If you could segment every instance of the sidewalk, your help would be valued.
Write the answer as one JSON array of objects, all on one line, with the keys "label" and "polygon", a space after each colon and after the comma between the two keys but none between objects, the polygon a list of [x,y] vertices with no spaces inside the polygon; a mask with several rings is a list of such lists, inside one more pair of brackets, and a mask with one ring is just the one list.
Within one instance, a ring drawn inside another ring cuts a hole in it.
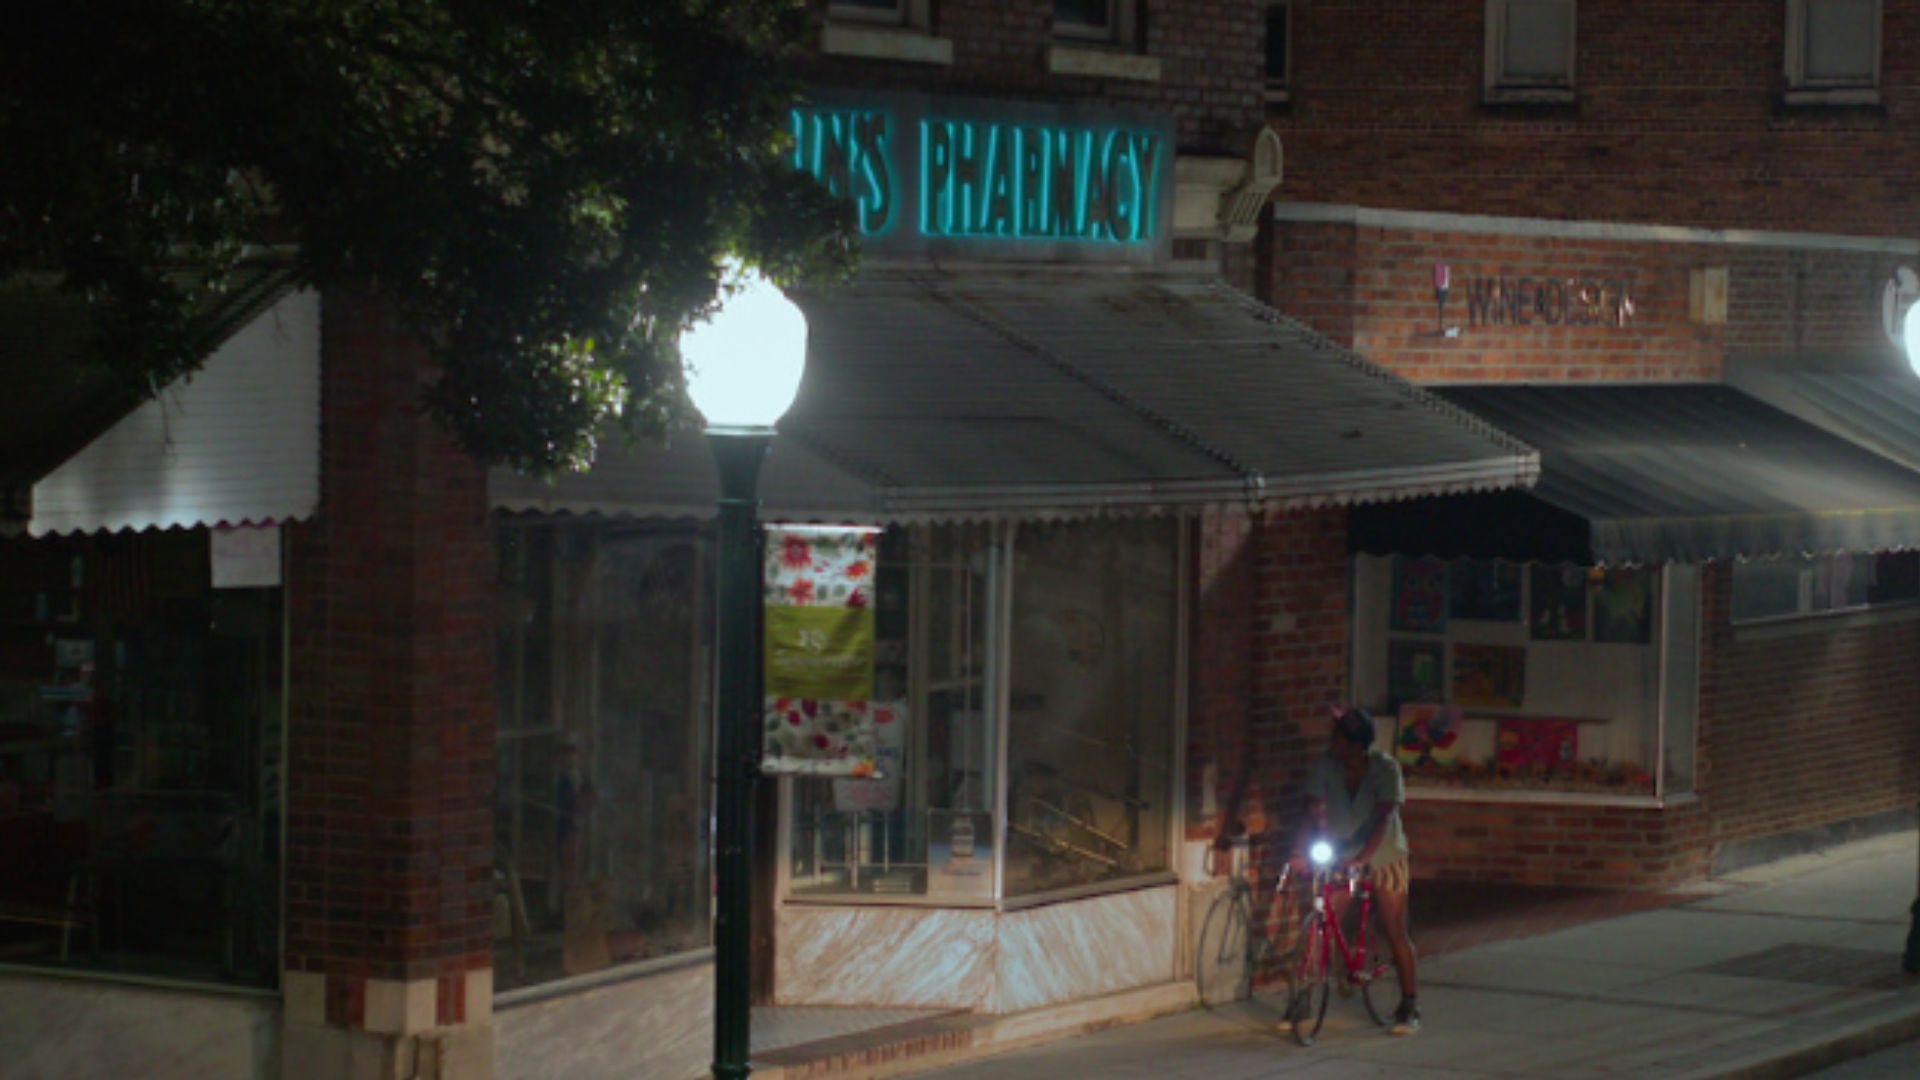
[{"label": "sidewalk", "polygon": [[1714,882],[1676,905],[1496,943],[1463,947],[1422,963],[1420,994],[1426,1029],[1414,1039],[1395,1039],[1371,1027],[1357,999],[1335,999],[1317,1045],[1302,1049],[1272,1030],[1282,1003],[1266,996],[1213,1012],[1193,1011],[919,1074],[949,1080],[1057,1080],[1061,1077],[1205,1077],[1232,1080],[1286,1076],[1574,1076],[1787,1077],[1920,1035],[1920,979],[1898,972],[1916,881],[1916,835],[1908,831],[1750,870]]}]

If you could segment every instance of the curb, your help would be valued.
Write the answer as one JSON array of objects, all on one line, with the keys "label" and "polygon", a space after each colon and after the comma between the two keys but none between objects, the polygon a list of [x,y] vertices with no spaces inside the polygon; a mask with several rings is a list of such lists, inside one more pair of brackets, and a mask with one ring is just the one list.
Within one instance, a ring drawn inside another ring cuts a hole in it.
[{"label": "curb", "polygon": [[[1831,1028],[1831,1034],[1814,1042],[1787,1048],[1764,1050],[1705,1069],[1686,1073],[1687,1080],[1772,1080],[1799,1076],[1876,1052],[1920,1037],[1920,1004],[1908,999],[1902,1003],[1905,1007],[1901,1014],[1847,1024],[1833,1023],[1831,1018],[1823,1025]],[[1796,1030],[1815,1022],[1810,1020],[1789,1027]],[[1722,1046],[1717,1052],[1722,1053],[1731,1048]],[[1768,1037],[1760,1035],[1755,1041],[1764,1041]]]}]

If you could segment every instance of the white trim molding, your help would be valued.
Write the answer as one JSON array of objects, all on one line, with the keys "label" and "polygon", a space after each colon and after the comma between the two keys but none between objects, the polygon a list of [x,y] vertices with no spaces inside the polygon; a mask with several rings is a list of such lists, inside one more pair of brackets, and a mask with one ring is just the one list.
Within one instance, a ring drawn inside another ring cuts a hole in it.
[{"label": "white trim molding", "polygon": [[1920,239],[1740,229],[1710,229],[1694,227],[1514,217],[1372,208],[1346,204],[1274,202],[1271,217],[1278,222],[1348,224],[1368,228],[1648,243],[1764,247],[1907,255],[1920,255]]}]

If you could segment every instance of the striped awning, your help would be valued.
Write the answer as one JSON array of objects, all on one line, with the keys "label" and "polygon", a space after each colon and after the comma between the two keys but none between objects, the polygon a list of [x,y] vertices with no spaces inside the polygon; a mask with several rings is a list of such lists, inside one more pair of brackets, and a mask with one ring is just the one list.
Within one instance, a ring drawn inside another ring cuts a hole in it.
[{"label": "striped awning", "polygon": [[[1153,512],[1204,504],[1318,505],[1513,488],[1531,483],[1537,464],[1533,450],[1457,407],[1361,359],[1208,275],[1054,268],[873,269],[843,291],[797,296],[810,322],[809,368],[796,403],[783,422],[760,487],[768,515],[886,522]],[[495,505],[513,510],[705,517],[718,498],[710,456],[697,437],[666,446],[614,450],[589,474],[548,483],[500,470],[490,480]]]},{"label": "striped awning", "polygon": [[287,522],[312,517],[319,499],[320,302],[315,292],[285,293],[223,340],[199,371],[121,415],[31,483],[29,535]]},{"label": "striped awning", "polygon": [[1541,480],[1526,494],[1435,500],[1356,511],[1350,521],[1350,544],[1366,551],[1618,564],[1679,562],[1920,547],[1920,472],[1724,385],[1464,386],[1441,390],[1442,396],[1540,449]]}]

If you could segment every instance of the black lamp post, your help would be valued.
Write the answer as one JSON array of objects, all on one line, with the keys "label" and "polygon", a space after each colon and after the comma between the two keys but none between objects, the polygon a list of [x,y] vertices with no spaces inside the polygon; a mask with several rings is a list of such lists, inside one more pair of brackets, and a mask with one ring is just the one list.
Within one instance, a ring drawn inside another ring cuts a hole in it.
[{"label": "black lamp post", "polygon": [[773,425],[791,404],[804,368],[807,332],[804,316],[775,286],[747,270],[709,322],[691,328],[680,341],[689,393],[707,423],[706,437],[718,467],[720,485],[716,614],[718,678],[715,724],[715,789],[717,906],[714,935],[716,953],[713,1077],[737,1080],[750,1074],[751,880],[751,822],[758,771],[756,742],[760,731],[761,668],[755,648],[761,581],[756,529],[758,474],[774,435]]},{"label": "black lamp post", "polygon": [[[1920,301],[1909,306],[1903,318],[1902,339],[1907,357],[1916,374],[1920,374]],[[1911,923],[1903,958],[1903,969],[1910,973],[1920,973],[1920,886],[1917,886],[1917,896],[1910,908]]]}]

